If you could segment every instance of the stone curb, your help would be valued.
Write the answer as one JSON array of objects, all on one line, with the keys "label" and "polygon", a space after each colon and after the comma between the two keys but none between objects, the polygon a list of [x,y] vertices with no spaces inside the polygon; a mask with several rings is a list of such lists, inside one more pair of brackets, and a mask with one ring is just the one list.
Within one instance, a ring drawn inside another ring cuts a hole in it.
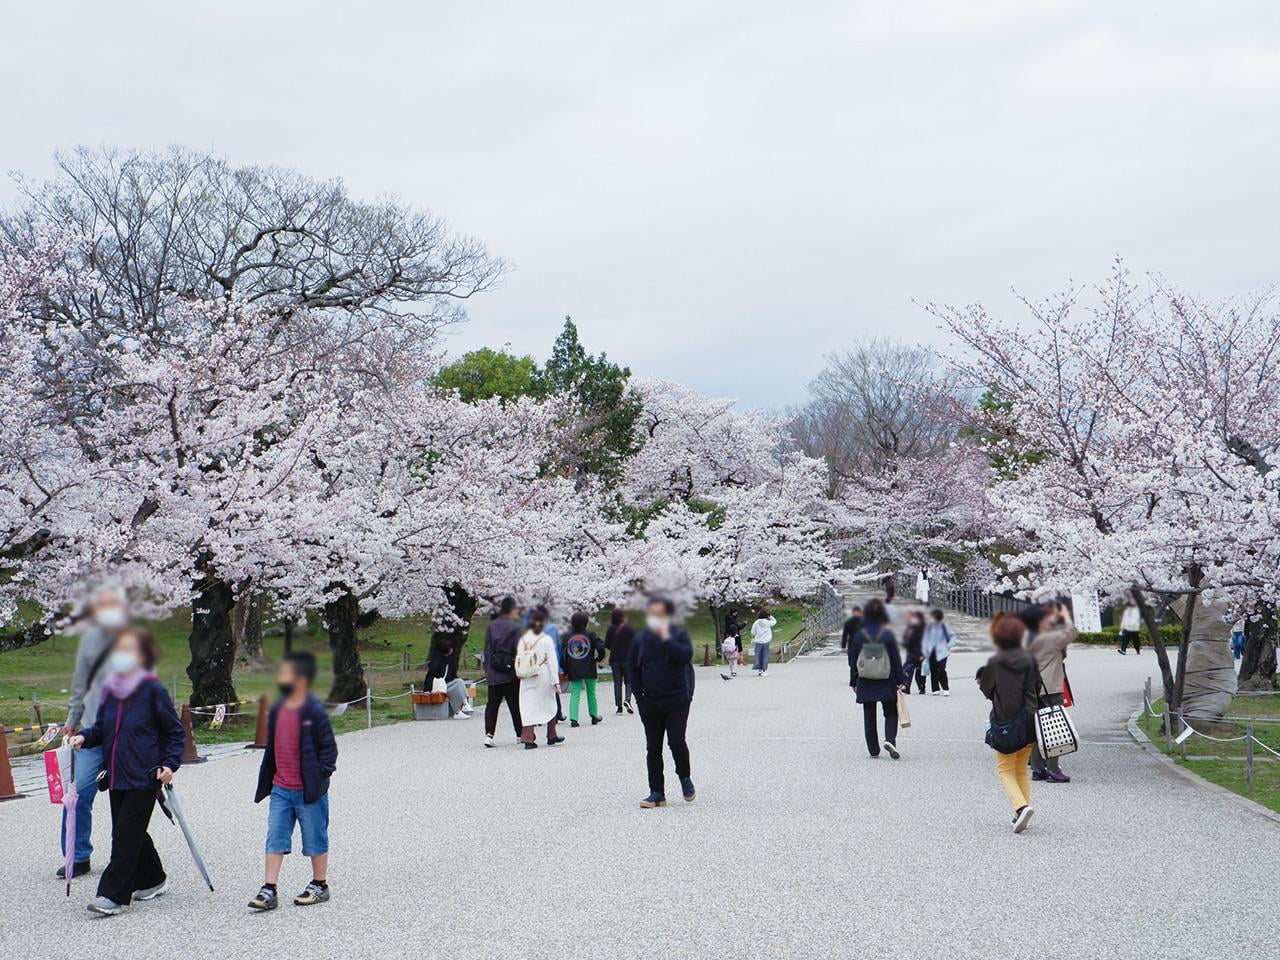
[{"label": "stone curb", "polygon": [[1211,792],[1215,792],[1244,809],[1280,825],[1280,814],[1264,806],[1249,798],[1208,780],[1186,767],[1179,764],[1161,750],[1138,725],[1138,720],[1144,709],[1140,704],[1133,712],[1127,722],[1127,728],[1130,735],[1143,750],[1178,776]]}]

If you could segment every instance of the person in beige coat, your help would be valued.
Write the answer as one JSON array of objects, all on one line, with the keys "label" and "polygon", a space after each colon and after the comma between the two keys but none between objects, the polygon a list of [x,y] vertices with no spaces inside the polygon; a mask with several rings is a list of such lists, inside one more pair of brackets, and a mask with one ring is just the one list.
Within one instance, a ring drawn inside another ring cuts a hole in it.
[{"label": "person in beige coat", "polygon": [[[1026,647],[1036,660],[1043,685],[1039,697],[1039,706],[1060,705],[1064,702],[1065,662],[1068,647],[1078,636],[1067,606],[1060,604],[1049,606],[1034,606],[1022,611],[1021,618],[1028,628]],[[1071,778],[1062,771],[1057,757],[1045,758],[1033,747],[1031,758],[1032,780],[1056,783],[1069,783]]]}]

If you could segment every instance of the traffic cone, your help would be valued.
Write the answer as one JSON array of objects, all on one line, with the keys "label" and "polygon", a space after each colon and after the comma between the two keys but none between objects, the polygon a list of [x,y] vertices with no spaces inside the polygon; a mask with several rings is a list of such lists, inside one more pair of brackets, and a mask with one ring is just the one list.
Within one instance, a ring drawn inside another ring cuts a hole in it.
[{"label": "traffic cone", "polygon": [[711,653],[709,644],[704,644],[704,653],[703,666],[705,667],[714,665],[713,664]]},{"label": "traffic cone", "polygon": [[25,795],[17,793],[14,782],[10,763],[6,731],[4,726],[0,724],[0,801],[24,798]]},{"label": "traffic cone", "polygon": [[181,719],[184,735],[184,745],[181,760],[183,765],[196,764],[206,762],[207,758],[199,756],[197,752],[193,731],[192,715],[189,705],[184,704],[182,708]]},{"label": "traffic cone", "polygon": [[262,694],[259,699],[254,743],[247,745],[247,749],[265,749],[267,745],[268,729],[268,717],[269,707],[267,694]]}]

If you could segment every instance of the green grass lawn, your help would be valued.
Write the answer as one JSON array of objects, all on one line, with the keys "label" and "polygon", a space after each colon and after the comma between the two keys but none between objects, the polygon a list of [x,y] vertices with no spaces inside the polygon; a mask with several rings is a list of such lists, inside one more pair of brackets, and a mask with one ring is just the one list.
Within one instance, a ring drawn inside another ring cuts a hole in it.
[{"label": "green grass lawn", "polygon": [[[1219,743],[1194,735],[1185,744],[1186,760],[1181,759],[1182,749],[1176,745],[1169,746],[1164,738],[1162,717],[1143,716],[1138,724],[1157,747],[1173,757],[1179,763],[1208,780],[1249,798],[1280,813],[1280,759],[1259,746],[1254,746],[1255,763],[1252,789],[1247,785],[1245,759],[1246,749],[1243,741]],[[1280,751],[1280,694],[1263,696],[1240,696],[1234,700],[1223,721],[1215,724],[1194,723],[1195,729],[1215,738],[1224,739],[1243,736],[1247,723],[1254,722],[1254,736],[1273,750]],[[1163,712],[1163,700],[1153,705],[1156,712]]]},{"label": "green grass lawn", "polygon": [[[374,694],[373,722],[376,726],[412,718],[409,697],[381,701],[376,698],[407,692],[411,683],[420,685],[430,640],[430,619],[423,617],[379,620],[359,632],[367,679]],[[0,723],[10,727],[31,724],[33,699],[37,697],[45,723],[65,720],[69,683],[74,665],[76,640],[70,637],[56,637],[35,647],[0,654]],[[145,624],[156,636],[162,655],[155,671],[168,687],[176,686],[178,703],[186,702],[192,687],[185,673],[188,660],[189,614],[181,613],[166,619]],[[283,651],[283,637],[277,634],[264,637],[264,664],[240,664],[233,675],[237,694],[242,701],[275,692],[275,668]],[[300,625],[294,632],[294,648],[309,650],[316,654],[321,671],[315,687],[323,697],[332,684],[331,659],[324,631],[314,621],[305,629]],[[209,717],[199,717],[195,736],[200,743],[252,740],[255,717],[230,717],[220,730],[208,729]],[[703,608],[685,620],[695,647],[695,663],[701,665],[705,647],[710,646],[713,662],[718,662],[712,619]],[[798,632],[807,609],[803,602],[776,606],[775,650]],[[479,678],[475,656],[481,652],[488,617],[478,616],[472,623],[462,663],[464,677]],[[333,722],[338,733],[366,727],[365,704],[357,704]],[[594,629],[603,634],[608,618],[607,612],[598,616]],[[406,672],[399,667],[407,650],[411,669]],[[252,713],[257,708],[251,704],[236,709]],[[479,687],[479,702],[484,703],[485,687]],[[640,614],[633,614],[633,622],[640,623]]]}]

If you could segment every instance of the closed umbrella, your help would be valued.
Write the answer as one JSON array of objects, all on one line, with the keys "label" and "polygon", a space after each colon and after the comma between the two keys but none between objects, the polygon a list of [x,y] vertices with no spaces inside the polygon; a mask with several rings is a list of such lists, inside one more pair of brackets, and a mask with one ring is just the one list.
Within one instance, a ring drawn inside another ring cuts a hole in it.
[{"label": "closed umbrella", "polygon": [[195,864],[204,881],[211,891],[214,889],[208,869],[191,830],[189,822],[179,796],[172,784],[166,784],[159,794],[161,809],[170,820],[178,825],[183,834]]},{"label": "closed umbrella", "polygon": [[65,816],[64,844],[65,850],[64,872],[66,881],[66,897],[70,896],[75,863],[76,807],[78,797],[75,768],[76,752],[73,748],[70,752],[70,774],[68,782],[63,784],[63,804]]}]

